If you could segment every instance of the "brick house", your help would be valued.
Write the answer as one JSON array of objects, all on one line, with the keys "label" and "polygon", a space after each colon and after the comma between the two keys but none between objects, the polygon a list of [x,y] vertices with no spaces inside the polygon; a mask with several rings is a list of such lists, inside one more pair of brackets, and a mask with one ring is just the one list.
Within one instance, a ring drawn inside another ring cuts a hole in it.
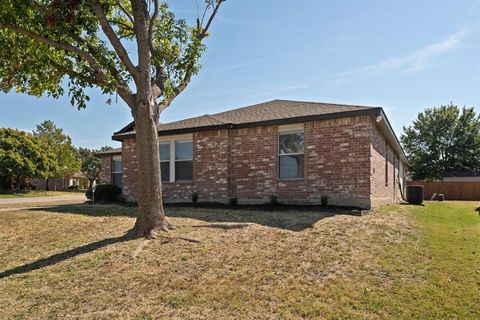
[{"label": "brick house", "polygon": [[[367,208],[399,201],[404,187],[406,158],[402,148],[381,108],[321,103],[280,100],[276,100],[211,115],[206,115],[158,125],[164,202],[189,202],[193,192],[198,193],[199,201],[228,202],[231,197],[237,197],[239,203],[265,203],[275,194],[281,203],[318,204],[322,195],[328,196],[329,204]],[[104,170],[101,177],[102,182],[120,184],[127,199],[133,201],[137,198],[137,172],[135,127],[132,123],[112,135],[113,140],[122,142],[122,148],[101,154],[104,162]]]}]

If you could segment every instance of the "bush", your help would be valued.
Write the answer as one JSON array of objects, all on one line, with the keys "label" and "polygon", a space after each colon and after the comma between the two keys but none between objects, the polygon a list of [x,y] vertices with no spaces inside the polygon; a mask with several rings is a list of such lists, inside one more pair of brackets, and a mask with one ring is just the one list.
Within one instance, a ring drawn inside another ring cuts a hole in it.
[{"label": "bush", "polygon": [[[117,202],[121,201],[121,197],[122,189],[119,187],[115,185],[109,184],[105,184],[103,185],[101,184],[96,186],[95,195],[95,202]],[[92,190],[88,190],[86,193],[86,197],[91,200],[92,200],[93,196]]]},{"label": "bush", "polygon": [[278,197],[277,195],[273,194],[270,197],[270,202],[268,202],[272,205],[277,205],[279,204]]},{"label": "bush", "polygon": [[328,205],[328,196],[324,195],[322,195],[321,198],[321,205],[324,206]]},{"label": "bush", "polygon": [[197,192],[193,192],[191,198],[192,202],[195,204],[198,200],[198,194]]},{"label": "bush", "polygon": [[74,191],[78,190],[78,186],[76,185],[72,185],[68,187],[68,190],[73,191]]},{"label": "bush", "polygon": [[229,201],[230,205],[235,206],[236,206],[238,202],[238,198],[237,196],[233,196],[231,197],[230,197]]}]

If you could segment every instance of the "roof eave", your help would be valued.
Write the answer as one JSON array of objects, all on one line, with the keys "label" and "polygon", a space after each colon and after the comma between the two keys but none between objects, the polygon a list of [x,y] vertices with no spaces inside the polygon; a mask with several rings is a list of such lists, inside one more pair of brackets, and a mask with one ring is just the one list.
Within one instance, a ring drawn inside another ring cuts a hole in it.
[{"label": "roof eave", "polygon": [[378,124],[384,128],[390,138],[390,142],[396,150],[400,156],[401,159],[403,163],[408,164],[408,160],[405,153],[403,148],[394,131],[383,109],[382,108],[378,108],[377,107],[378,111],[377,115],[382,117],[382,119]]},{"label": "roof eave", "polygon": [[[311,121],[332,119],[353,116],[377,114],[382,108],[369,108],[367,109],[355,110],[323,114],[304,116],[295,117],[271,120],[259,121],[236,124],[229,123],[218,125],[213,125],[190,128],[175,129],[159,131],[159,135],[161,136],[185,133],[223,129],[242,128],[246,128],[259,126],[278,125],[288,124]],[[134,132],[129,133],[127,132],[123,133],[117,132],[112,136],[112,140],[121,141],[127,138],[135,137],[136,133]]]},{"label": "roof eave", "polygon": [[[166,130],[158,131],[159,136],[165,136],[177,134],[190,133],[202,131],[218,130],[225,129],[229,129],[233,128],[233,124],[227,123],[229,124],[213,125],[205,126],[190,128],[185,128]],[[135,131],[130,133],[126,133],[117,135],[117,132],[112,136],[112,140],[117,141],[122,141],[128,138],[132,138],[136,136]]]}]

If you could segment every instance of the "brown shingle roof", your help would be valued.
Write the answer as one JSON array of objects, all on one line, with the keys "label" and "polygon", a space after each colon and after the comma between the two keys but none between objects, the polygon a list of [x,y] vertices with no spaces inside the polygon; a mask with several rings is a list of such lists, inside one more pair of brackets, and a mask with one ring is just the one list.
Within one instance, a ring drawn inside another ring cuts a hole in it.
[{"label": "brown shingle roof", "polygon": [[113,149],[104,151],[100,151],[95,154],[95,155],[99,156],[100,155],[107,155],[120,154],[122,153],[122,149],[120,148],[117,148]]},{"label": "brown shingle roof", "polygon": [[343,112],[350,111],[355,111],[363,109],[369,109],[372,107],[349,105],[345,105],[325,103],[310,102],[283,100],[275,100],[271,101],[219,113],[212,115],[214,117],[218,119],[222,119],[224,122],[236,124],[249,123],[274,120],[308,116]]},{"label": "brown shingle roof", "polygon": [[[246,124],[251,124],[264,122],[314,116],[333,114],[371,109],[372,107],[361,106],[298,101],[282,100],[271,101],[240,108],[210,115],[206,115],[168,123],[162,123],[157,126],[160,132],[169,132],[175,130],[185,130],[190,129],[195,130],[195,128],[217,126],[223,126],[227,124],[237,125]],[[131,125],[114,134],[118,137],[125,135],[134,134]]]}]

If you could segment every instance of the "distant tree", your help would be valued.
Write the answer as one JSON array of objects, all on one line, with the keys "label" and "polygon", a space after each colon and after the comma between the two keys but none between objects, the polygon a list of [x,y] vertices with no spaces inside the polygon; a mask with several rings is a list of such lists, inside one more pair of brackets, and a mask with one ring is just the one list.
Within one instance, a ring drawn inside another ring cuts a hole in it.
[{"label": "distant tree", "polygon": [[0,128],[0,174],[11,179],[16,182],[17,190],[20,190],[22,184],[25,178],[29,176],[36,176],[45,177],[48,173],[52,165],[52,155],[49,148],[45,148],[37,137],[23,131],[7,128]]},{"label": "distant tree", "polygon": [[40,139],[41,143],[46,147],[50,149],[53,156],[51,166],[47,173],[46,187],[48,191],[48,182],[50,178],[63,178],[79,171],[80,170],[81,162],[69,136],[64,133],[62,129],[57,127],[52,121],[47,120],[36,126],[36,129],[33,134]]},{"label": "distant tree", "polygon": [[430,108],[418,114],[417,118],[410,127],[405,127],[401,140],[409,161],[409,170],[414,180],[429,180],[442,179],[445,172],[451,170],[465,169],[470,170],[480,170],[480,117],[476,115],[474,109],[465,107],[461,109],[452,104],[444,106]]},{"label": "distant tree", "polygon": [[98,151],[85,148],[78,148],[78,154],[81,161],[81,172],[86,176],[89,181],[89,190],[92,190],[93,182],[98,179],[102,168],[102,160],[95,155]]},{"label": "distant tree", "polygon": [[117,94],[128,106],[134,119],[137,143],[138,179],[138,216],[133,230],[138,236],[155,237],[157,231],[168,230],[169,225],[165,217],[162,199],[162,188],[157,124],[161,113],[187,88],[193,77],[200,69],[199,59],[205,50],[204,40],[210,35],[210,28],[223,0],[205,0],[196,2],[197,16],[191,23],[176,17],[166,1],[156,0],[93,0],[89,1],[73,0],[66,1],[54,0],[31,1],[19,0],[0,0],[0,89],[7,92],[12,90],[36,96],[47,94],[55,99],[68,92],[72,103],[83,109],[89,100],[89,90],[93,87],[99,88],[104,94]]}]

